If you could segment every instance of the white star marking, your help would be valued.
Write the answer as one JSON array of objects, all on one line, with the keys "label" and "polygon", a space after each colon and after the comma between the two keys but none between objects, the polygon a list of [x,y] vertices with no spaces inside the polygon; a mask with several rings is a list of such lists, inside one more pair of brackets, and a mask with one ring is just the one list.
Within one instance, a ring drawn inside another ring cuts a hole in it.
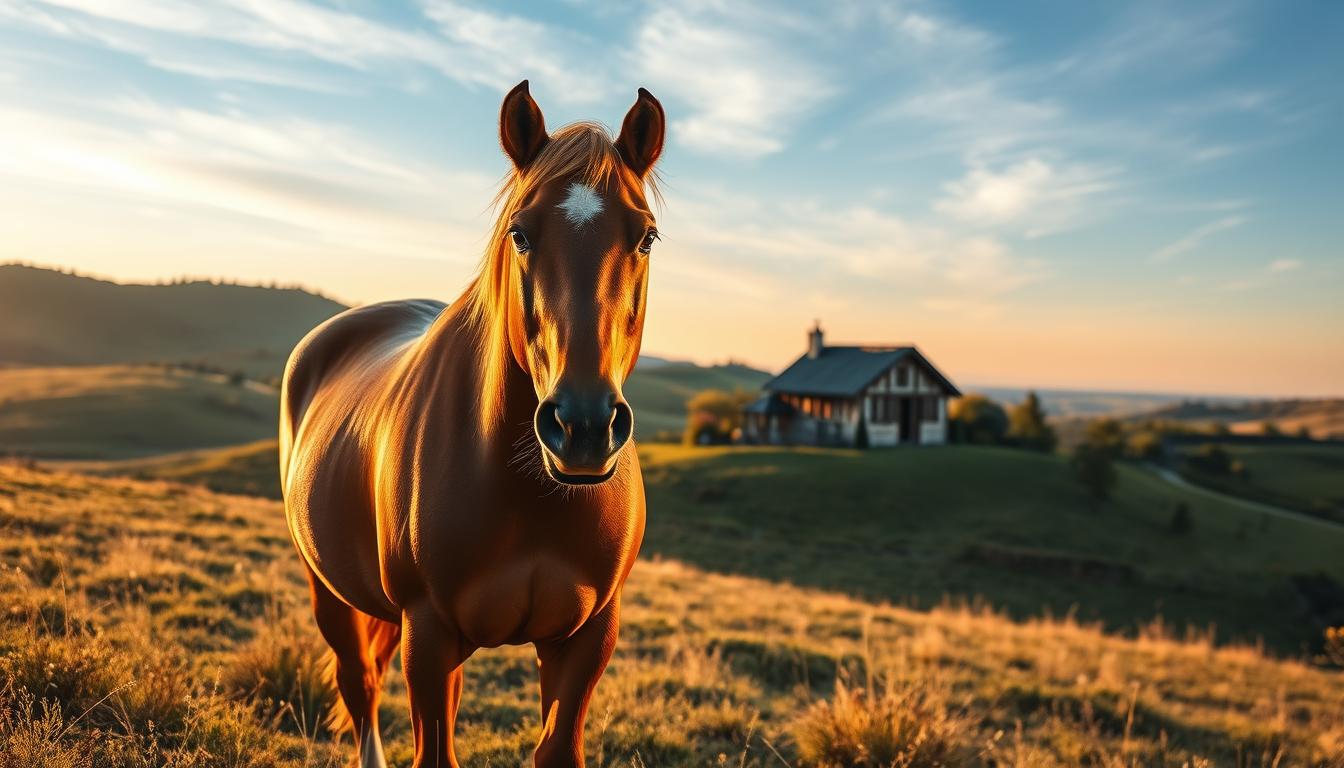
[{"label": "white star marking", "polygon": [[566,220],[576,228],[582,226],[597,216],[603,209],[602,201],[593,188],[587,185],[576,183],[572,183],[568,186],[566,198],[557,206],[565,213]]}]

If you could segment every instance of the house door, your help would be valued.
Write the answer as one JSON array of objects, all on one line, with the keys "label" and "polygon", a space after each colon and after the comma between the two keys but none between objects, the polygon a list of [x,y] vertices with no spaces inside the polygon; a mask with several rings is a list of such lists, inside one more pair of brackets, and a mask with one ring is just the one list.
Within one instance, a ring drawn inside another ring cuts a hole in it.
[{"label": "house door", "polygon": [[899,400],[899,442],[903,444],[917,442],[915,427],[916,421],[919,417],[918,410],[915,406],[917,400],[913,398],[906,397]]}]

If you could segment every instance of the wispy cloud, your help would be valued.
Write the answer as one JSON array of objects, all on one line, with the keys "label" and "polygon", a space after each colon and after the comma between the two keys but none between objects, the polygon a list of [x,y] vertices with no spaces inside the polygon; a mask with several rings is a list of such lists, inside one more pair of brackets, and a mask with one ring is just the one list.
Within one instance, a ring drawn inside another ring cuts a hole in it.
[{"label": "wispy cloud", "polygon": [[1177,256],[1187,253],[1197,248],[1207,239],[1221,232],[1241,226],[1247,219],[1242,216],[1229,216],[1205,224],[1197,228],[1186,235],[1156,250],[1150,257],[1150,261],[1157,262],[1166,262]]},{"label": "wispy cloud", "polygon": [[1283,273],[1293,271],[1298,269],[1302,266],[1302,262],[1298,259],[1286,258],[1272,260],[1266,267],[1267,271],[1271,273]]},{"label": "wispy cloud", "polygon": [[[1050,277],[1049,267],[1039,259],[1021,257],[995,238],[964,235],[946,228],[923,224],[866,206],[834,207],[807,201],[768,202],[742,199],[715,189],[699,189],[671,202],[666,231],[672,233],[662,256],[679,270],[689,269],[724,290],[740,290],[742,298],[792,300],[803,294],[845,294],[857,302],[886,301],[896,292],[914,302],[932,301],[943,311],[966,315],[977,302],[1006,302],[1012,293]],[[727,282],[708,278],[727,269],[747,271],[761,277]]]},{"label": "wispy cloud", "polygon": [[784,12],[743,3],[733,4],[696,3],[658,8],[639,25],[633,58],[635,68],[656,91],[670,94],[689,109],[690,115],[672,120],[673,138],[695,149],[717,154],[755,157],[781,151],[791,131],[794,121],[824,100],[832,91],[829,81],[807,57],[808,46],[786,46],[787,36],[793,34],[791,21]]},{"label": "wispy cloud", "polygon": [[[345,253],[386,254],[441,258],[450,243],[463,261],[472,262],[480,225],[467,216],[455,221],[439,210],[445,191],[459,190],[465,198],[457,210],[478,212],[494,180],[413,166],[335,126],[312,121],[237,112],[210,112],[166,106],[148,101],[116,101],[91,107],[84,121],[22,109],[0,108],[0,141],[14,151],[0,156],[0,169],[10,187],[33,181],[107,195],[116,207],[153,206],[158,208],[208,210],[285,227],[291,238],[330,244]],[[117,117],[134,117],[133,128],[118,127]]]},{"label": "wispy cloud", "polygon": [[[304,89],[322,89],[324,82],[298,73],[285,58],[297,56],[362,72],[371,68],[421,67],[462,84],[502,89],[531,74],[554,84],[557,100],[575,103],[593,102],[605,95],[605,77],[582,61],[583,41],[571,32],[519,17],[443,0],[425,0],[422,11],[437,26],[436,33],[391,25],[352,12],[300,0],[272,0],[262,3],[239,0],[204,0],[187,4],[160,0],[8,0],[0,6],[0,14],[12,21],[59,36],[90,41],[140,57],[148,64],[169,71],[211,79],[226,79]],[[234,49],[198,45],[200,41],[238,47]],[[199,41],[195,47],[184,48],[183,41]]]},{"label": "wispy cloud", "polygon": [[1056,167],[1037,156],[997,171],[984,167],[972,167],[963,178],[944,184],[945,196],[934,203],[935,210],[961,220],[979,224],[1001,224],[1015,222],[1025,224],[1029,235],[1045,234],[1066,228],[1075,223],[1084,211],[1085,201],[1112,188],[1106,170],[1080,165]]},{"label": "wispy cloud", "polygon": [[1235,15],[1229,6],[1220,4],[1193,10],[1185,5],[1155,4],[1136,4],[1120,15],[1113,28],[1096,39],[1087,41],[1077,53],[1059,63],[1057,72],[1091,80],[1110,78],[1140,70],[1161,69],[1165,76],[1179,75],[1209,67],[1223,60],[1243,43],[1233,22]]}]

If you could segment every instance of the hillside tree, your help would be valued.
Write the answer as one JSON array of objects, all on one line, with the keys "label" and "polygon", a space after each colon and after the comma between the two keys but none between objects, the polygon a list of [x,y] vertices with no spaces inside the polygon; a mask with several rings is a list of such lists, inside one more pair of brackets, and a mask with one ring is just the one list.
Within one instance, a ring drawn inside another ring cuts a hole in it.
[{"label": "hillside tree", "polygon": [[1106,448],[1085,442],[1080,444],[1074,449],[1070,463],[1076,477],[1084,486],[1095,501],[1100,502],[1107,499],[1116,481],[1116,475],[1113,463],[1113,454]]},{"label": "hillside tree", "polygon": [[995,445],[1003,443],[1009,425],[1007,413],[997,402],[983,395],[972,394],[953,400],[949,406],[948,418],[951,426],[952,439],[956,442],[985,445]]},{"label": "hillside tree", "polygon": [[1048,453],[1056,449],[1057,437],[1053,428],[1048,424],[1038,396],[1032,390],[1021,403],[1013,407],[1009,413],[1009,427],[1006,435],[1009,441],[1024,448]]},{"label": "hillside tree", "polygon": [[743,409],[754,400],[757,394],[741,389],[731,392],[712,389],[701,391],[687,402],[687,421],[682,441],[687,445],[730,442],[741,427],[743,420]]}]

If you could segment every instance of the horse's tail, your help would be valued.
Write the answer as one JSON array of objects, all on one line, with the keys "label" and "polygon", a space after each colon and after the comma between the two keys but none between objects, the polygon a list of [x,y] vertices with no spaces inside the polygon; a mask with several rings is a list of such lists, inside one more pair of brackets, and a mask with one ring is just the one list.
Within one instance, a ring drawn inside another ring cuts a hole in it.
[{"label": "horse's tail", "polygon": [[[335,697],[326,719],[325,726],[333,734],[342,734],[353,729],[353,720],[339,692]],[[319,673],[322,680],[329,690],[338,691],[337,676],[337,658],[335,652],[328,648],[323,655],[319,663]]]},{"label": "horse's tail", "polygon": [[[359,615],[365,626],[368,663],[373,664],[377,672],[379,686],[399,642],[401,631],[400,625],[370,616]],[[353,720],[341,696],[337,694],[326,718],[325,726],[333,735],[353,731]],[[338,690],[337,677],[337,655],[328,647],[319,662],[319,673],[323,682],[333,690]]]}]

